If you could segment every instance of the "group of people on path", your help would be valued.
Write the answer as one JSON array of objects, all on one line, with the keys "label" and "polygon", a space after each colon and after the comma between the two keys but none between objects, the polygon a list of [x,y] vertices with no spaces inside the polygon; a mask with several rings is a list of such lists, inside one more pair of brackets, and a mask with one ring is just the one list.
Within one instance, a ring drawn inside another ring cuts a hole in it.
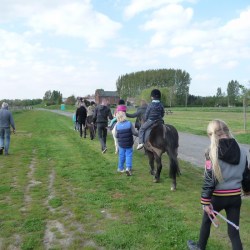
[{"label": "group of people on path", "polygon": [[[187,245],[190,250],[205,250],[210,235],[211,225],[216,225],[217,215],[220,211],[225,210],[228,224],[228,233],[232,246],[232,250],[242,250],[243,248],[239,232],[241,201],[241,193],[250,194],[250,172],[246,149],[241,148],[231,133],[229,128],[225,122],[218,119],[210,121],[207,127],[207,133],[210,140],[210,144],[205,154],[205,170],[200,202],[203,210],[203,216],[198,241],[188,240]],[[115,117],[117,120],[115,127],[115,134],[118,139],[119,149],[119,158],[117,171],[120,173],[126,172],[129,177],[132,173],[133,145],[133,135],[139,135],[139,145],[137,149],[143,148],[145,130],[157,120],[163,119],[164,113],[164,108],[160,101],[161,97],[161,92],[156,89],[151,92],[152,101],[148,106],[144,100],[134,114],[128,114],[126,109],[125,102],[121,100],[115,112]],[[87,116],[92,116],[93,122],[97,125],[98,136],[101,146],[102,154],[108,150],[106,144],[108,121],[114,118],[110,109],[107,105],[107,100],[103,99],[101,104],[96,107],[94,103],[87,109],[82,103],[76,112],[76,120],[79,125],[80,136],[82,137]],[[15,126],[12,114],[8,109],[8,104],[3,101],[0,113],[0,154],[8,155],[10,140],[11,127],[15,133]],[[135,126],[126,117],[137,118]],[[144,120],[143,124],[140,128],[140,120]],[[139,130],[139,134],[135,129]]]},{"label": "group of people on path", "polygon": [[[207,133],[210,139],[210,145],[206,153],[204,181],[201,193],[201,204],[204,212],[200,230],[199,241],[188,240],[187,245],[190,250],[205,250],[210,234],[211,225],[216,216],[221,210],[225,210],[227,219],[232,224],[228,224],[228,234],[232,245],[232,249],[237,250],[243,249],[238,228],[240,220],[241,196],[242,189],[246,194],[250,194],[250,172],[247,154],[243,148],[241,148],[231,133],[226,123],[218,118],[209,122],[207,129]],[[133,143],[133,135],[139,136],[139,144],[137,149],[141,149],[144,145],[144,136],[145,130],[151,126],[156,120],[163,119],[164,115],[164,108],[160,101],[161,97],[161,92],[156,89],[151,92],[152,102],[148,105],[143,101],[135,114],[128,114],[125,104],[121,99],[115,113],[116,123],[115,128],[115,134],[118,139],[119,149],[118,172],[122,173],[126,172],[129,177],[132,173]],[[97,124],[99,141],[100,140],[103,154],[107,151],[106,142],[108,119],[112,120],[114,118],[104,99],[103,103],[96,108],[94,114],[94,120]],[[136,118],[143,117],[144,121],[141,127],[138,119],[135,125],[139,132],[136,131],[134,125],[126,117]]]}]

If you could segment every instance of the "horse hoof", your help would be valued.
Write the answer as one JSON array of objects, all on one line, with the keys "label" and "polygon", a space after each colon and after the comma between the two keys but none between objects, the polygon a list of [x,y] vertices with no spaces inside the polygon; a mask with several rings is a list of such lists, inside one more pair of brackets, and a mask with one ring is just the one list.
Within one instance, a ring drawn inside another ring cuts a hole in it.
[{"label": "horse hoof", "polygon": [[154,179],[153,182],[155,183],[159,183],[159,179]]},{"label": "horse hoof", "polygon": [[176,191],[176,188],[175,187],[171,187],[171,191]]}]

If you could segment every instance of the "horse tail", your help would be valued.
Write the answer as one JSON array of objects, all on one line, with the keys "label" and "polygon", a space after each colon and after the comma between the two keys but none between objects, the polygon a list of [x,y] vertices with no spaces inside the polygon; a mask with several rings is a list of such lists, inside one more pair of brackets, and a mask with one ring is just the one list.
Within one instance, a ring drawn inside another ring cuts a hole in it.
[{"label": "horse tail", "polygon": [[178,155],[179,140],[179,136],[177,131],[175,127],[171,125],[165,124],[165,129],[166,127],[165,134],[165,143],[166,147],[165,149],[169,156],[170,161],[170,165],[169,174],[170,178],[176,178],[177,174],[179,177],[180,173],[180,170],[177,157]]}]

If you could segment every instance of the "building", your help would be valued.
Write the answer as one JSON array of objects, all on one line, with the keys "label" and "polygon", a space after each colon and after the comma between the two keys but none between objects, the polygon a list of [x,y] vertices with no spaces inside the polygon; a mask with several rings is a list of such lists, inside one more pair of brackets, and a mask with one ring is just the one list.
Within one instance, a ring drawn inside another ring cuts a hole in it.
[{"label": "building", "polygon": [[117,91],[105,91],[102,89],[97,89],[95,92],[95,102],[98,104],[100,104],[104,98],[105,98],[110,105],[117,105],[120,99],[120,98]]}]

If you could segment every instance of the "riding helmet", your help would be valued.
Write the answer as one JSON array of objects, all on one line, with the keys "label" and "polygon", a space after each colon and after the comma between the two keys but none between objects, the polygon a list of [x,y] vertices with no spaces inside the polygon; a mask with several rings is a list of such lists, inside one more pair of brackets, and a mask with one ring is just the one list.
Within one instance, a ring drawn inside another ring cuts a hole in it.
[{"label": "riding helmet", "polygon": [[118,105],[125,105],[125,101],[122,99],[120,99],[118,103]]},{"label": "riding helmet", "polygon": [[153,99],[159,99],[157,100],[161,99],[161,94],[160,90],[156,89],[153,89],[151,92],[151,97],[155,98]]}]

